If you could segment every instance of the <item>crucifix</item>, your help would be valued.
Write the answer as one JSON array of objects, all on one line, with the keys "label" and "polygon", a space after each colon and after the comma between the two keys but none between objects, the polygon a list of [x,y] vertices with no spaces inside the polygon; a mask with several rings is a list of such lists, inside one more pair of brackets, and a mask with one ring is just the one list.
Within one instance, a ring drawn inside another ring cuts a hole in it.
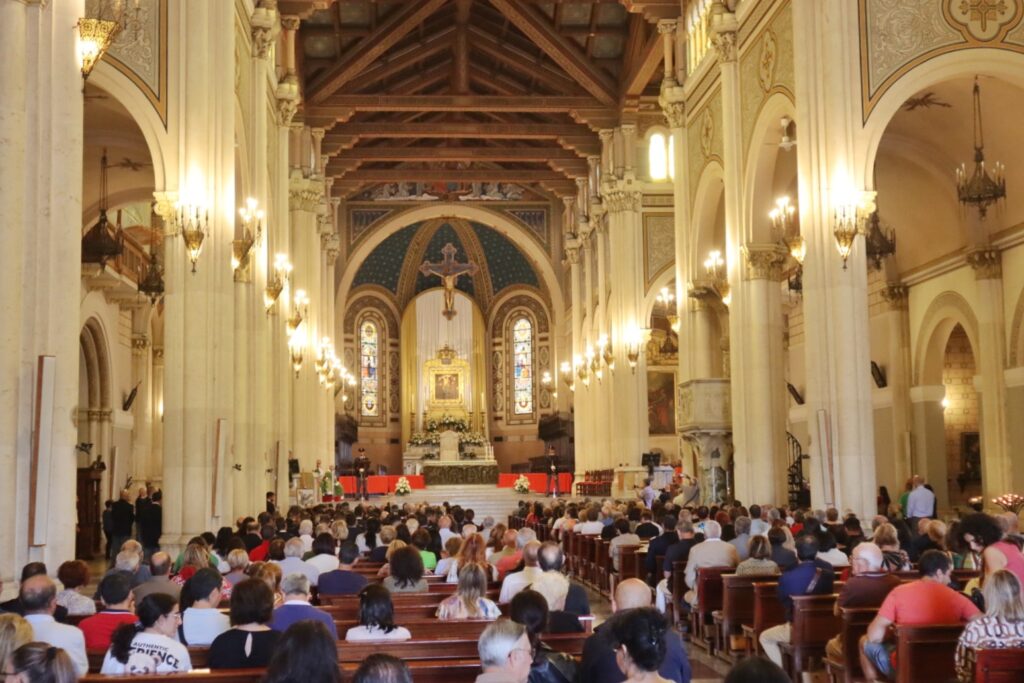
[{"label": "crucifix", "polygon": [[456,314],[454,306],[455,286],[457,278],[463,275],[475,275],[478,270],[477,264],[471,262],[459,263],[454,260],[457,249],[452,243],[447,243],[442,249],[443,260],[439,263],[431,263],[425,260],[419,269],[424,276],[437,276],[441,278],[444,291],[444,306],[443,315],[450,321]]}]

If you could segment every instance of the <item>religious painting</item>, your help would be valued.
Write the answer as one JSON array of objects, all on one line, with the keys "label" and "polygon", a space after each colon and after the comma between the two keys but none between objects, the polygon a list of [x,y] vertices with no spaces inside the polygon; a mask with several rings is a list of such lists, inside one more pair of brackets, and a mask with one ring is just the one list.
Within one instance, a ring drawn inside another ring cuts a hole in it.
[{"label": "religious painting", "polygon": [[460,398],[460,388],[459,384],[460,376],[458,373],[439,373],[434,375],[434,401],[458,401]]},{"label": "religious painting", "polygon": [[961,433],[961,472],[958,480],[965,482],[981,482],[981,455],[980,436],[979,432],[972,431]]},{"label": "religious painting", "polygon": [[659,371],[647,371],[649,432],[653,435],[674,435],[676,430],[674,391],[675,379],[674,373]]}]

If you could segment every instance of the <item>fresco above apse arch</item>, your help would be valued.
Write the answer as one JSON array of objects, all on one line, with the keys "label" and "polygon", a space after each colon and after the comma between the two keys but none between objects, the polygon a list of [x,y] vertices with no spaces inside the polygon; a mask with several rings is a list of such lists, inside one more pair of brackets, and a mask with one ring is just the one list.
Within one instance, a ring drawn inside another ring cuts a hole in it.
[{"label": "fresco above apse arch", "polygon": [[502,292],[510,288],[525,287],[537,291],[545,301],[550,301],[533,264],[510,239],[494,228],[477,222],[455,218],[439,218],[412,224],[401,229],[384,240],[363,261],[356,273],[351,290],[370,286],[386,290],[393,296],[399,311],[419,293],[440,286],[439,278],[423,275],[418,269],[425,260],[435,264],[443,260],[442,249],[450,242],[456,249],[455,260],[460,263],[474,262],[480,267],[476,275],[457,278],[456,288],[471,297],[485,312]]}]

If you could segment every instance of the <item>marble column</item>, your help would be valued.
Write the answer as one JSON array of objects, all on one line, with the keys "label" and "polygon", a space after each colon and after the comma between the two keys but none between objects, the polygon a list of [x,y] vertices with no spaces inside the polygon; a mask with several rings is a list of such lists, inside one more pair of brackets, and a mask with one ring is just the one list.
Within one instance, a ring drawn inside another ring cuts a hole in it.
[{"label": "marble column", "polygon": [[226,4],[189,0],[176,4],[171,19],[188,40],[188,49],[170,49],[176,57],[170,68],[170,79],[179,98],[168,127],[180,147],[179,166],[169,174],[177,186],[177,202],[207,220],[207,232],[194,274],[186,255],[177,223],[164,220],[169,233],[165,242],[165,396],[163,537],[160,544],[175,549],[199,532],[220,526],[232,513],[233,488],[226,482],[232,444],[234,369],[232,334],[234,301],[231,250],[235,212],[234,169],[234,68],[211,69],[210,64],[234,64],[234,8]]},{"label": "marble column", "polygon": [[888,364],[885,368],[887,386],[886,390],[891,397],[892,455],[885,463],[879,457],[878,468],[879,485],[886,485],[890,493],[901,491],[904,483],[913,473],[911,462],[911,439],[913,420],[912,404],[909,399],[912,375],[908,297],[908,287],[891,281],[880,291],[886,306],[885,311],[875,317],[875,322],[885,328]]},{"label": "marble column", "polygon": [[982,457],[982,478],[983,494],[987,501],[1011,490],[1013,479],[1013,466],[1010,456],[1008,436],[1007,390],[1005,381],[1006,331],[1002,273],[1000,252],[996,248],[982,247],[971,251],[966,257],[975,274],[977,294],[975,311],[978,321],[978,341],[977,358],[980,381],[980,425]]},{"label": "marble column", "polygon": [[834,245],[833,228],[839,214],[856,215],[859,222],[873,209],[873,198],[854,184],[855,134],[860,128],[859,28],[856,5],[840,0],[793,4],[794,34],[805,38],[795,40],[796,120],[800,122],[802,140],[814,140],[814,144],[797,146],[800,226],[807,245],[803,282],[805,329],[814,331],[805,338],[807,388],[806,401],[810,432],[810,487],[814,508],[830,505],[870,516],[876,509],[877,492],[869,349],[870,345],[866,267],[863,241],[858,239],[845,266]]},{"label": "marble column", "polygon": [[[74,26],[84,12],[84,1],[51,2],[0,0],[0,44],[5,49],[0,69],[0,173],[0,247],[7,260],[0,276],[0,312],[5,320],[0,336],[3,388],[0,395],[0,497],[3,501],[0,529],[0,577],[9,582],[26,562],[38,560],[53,568],[74,555],[75,485],[77,429],[74,419],[78,399],[80,254],[83,133],[82,81],[76,56]],[[48,516],[41,535],[31,539],[28,523],[30,504],[30,462],[33,444],[37,366],[39,356],[55,357],[49,485],[36,493]]]},{"label": "marble column", "polygon": [[150,306],[147,302],[144,306],[133,309],[132,362],[132,386],[137,389],[136,397],[131,409],[133,418],[132,437],[132,452],[134,463],[134,478],[143,482],[151,480],[160,469],[160,463],[153,458],[152,447],[152,407],[151,343],[147,334],[142,331],[148,328]]},{"label": "marble column", "polygon": [[[565,259],[568,263],[570,272],[572,343],[569,349],[569,357],[563,362],[568,364],[570,372],[573,372],[573,359],[580,355],[582,331],[582,297],[579,266],[581,246],[577,237],[573,234],[565,239]],[[574,446],[576,475],[580,480],[589,467],[590,455],[587,432],[582,422],[581,403],[580,397],[584,389],[573,373],[570,380],[576,389],[570,392],[562,377],[562,367],[559,371],[560,390],[569,393],[573,409],[574,425]]]}]

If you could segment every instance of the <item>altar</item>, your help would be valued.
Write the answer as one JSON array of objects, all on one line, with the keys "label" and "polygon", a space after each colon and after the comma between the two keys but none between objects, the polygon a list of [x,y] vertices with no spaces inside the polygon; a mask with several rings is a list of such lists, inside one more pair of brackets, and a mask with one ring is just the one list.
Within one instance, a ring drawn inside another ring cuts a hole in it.
[{"label": "altar", "polygon": [[[618,498],[635,497],[634,489],[643,488],[645,478],[651,476],[647,467],[636,466],[638,467],[615,467],[612,495]],[[674,468],[666,466],[659,466],[654,468],[652,479],[652,487],[656,490],[660,490],[671,484],[674,476]]]}]

